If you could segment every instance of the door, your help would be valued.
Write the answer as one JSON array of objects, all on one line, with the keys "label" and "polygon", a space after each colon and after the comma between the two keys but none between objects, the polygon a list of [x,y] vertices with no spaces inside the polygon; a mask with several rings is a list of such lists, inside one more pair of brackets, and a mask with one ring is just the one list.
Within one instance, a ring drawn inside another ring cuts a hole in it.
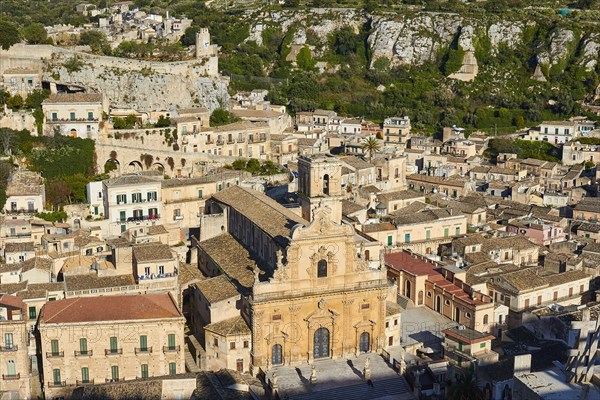
[{"label": "door", "polygon": [[389,346],[393,346],[393,336],[390,336],[388,340],[388,344]]},{"label": "door", "polygon": [[360,336],[360,352],[368,352],[370,349],[370,336],[368,332],[363,332]]},{"label": "door", "polygon": [[320,358],[329,357],[330,344],[329,341],[329,333],[328,329],[322,327],[316,330],[314,336],[314,359]]},{"label": "door", "polygon": [[436,312],[440,313],[441,311],[441,298],[440,296],[436,296],[436,300],[435,307]]},{"label": "door", "polygon": [[273,365],[278,365],[282,364],[282,346],[279,344],[275,344],[272,348],[272,360],[271,360]]},{"label": "door", "polygon": [[243,373],[243,359],[237,359],[236,364],[236,368],[237,372]]},{"label": "door", "polygon": [[28,201],[28,212],[34,212],[35,210],[35,206],[33,201]]},{"label": "door", "polygon": [[456,307],[455,310],[454,320],[459,323],[460,323],[460,311],[459,307]]}]

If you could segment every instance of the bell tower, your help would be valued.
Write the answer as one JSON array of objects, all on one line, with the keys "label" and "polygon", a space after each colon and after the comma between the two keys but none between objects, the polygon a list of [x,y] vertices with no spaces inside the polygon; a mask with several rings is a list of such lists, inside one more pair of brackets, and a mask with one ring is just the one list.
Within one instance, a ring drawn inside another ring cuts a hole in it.
[{"label": "bell tower", "polygon": [[298,191],[302,212],[303,218],[311,222],[314,218],[314,212],[317,207],[326,207],[330,209],[331,220],[340,225],[342,218],[342,205],[343,193],[341,185],[342,167],[341,162],[333,157],[321,155],[315,156],[301,156],[298,160]]}]

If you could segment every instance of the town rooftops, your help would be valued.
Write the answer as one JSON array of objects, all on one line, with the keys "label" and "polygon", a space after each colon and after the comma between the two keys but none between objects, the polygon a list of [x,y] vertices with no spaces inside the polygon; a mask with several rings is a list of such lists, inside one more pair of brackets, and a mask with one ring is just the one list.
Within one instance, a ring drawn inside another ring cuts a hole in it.
[{"label": "town rooftops", "polygon": [[472,329],[462,326],[456,326],[454,327],[445,329],[442,331],[446,336],[459,341],[463,343],[472,344],[494,339],[494,336],[486,333],[482,333]]},{"label": "town rooftops", "polygon": [[271,110],[252,110],[236,109],[231,112],[241,118],[275,118],[283,115],[284,114]]},{"label": "town rooftops", "polygon": [[539,267],[532,267],[500,275],[496,281],[501,286],[505,287],[510,291],[514,293],[519,293],[526,292],[540,288],[557,286],[565,283],[577,281],[590,278],[590,276],[582,271],[578,270],[574,270],[553,274],[549,274]]},{"label": "town rooftops", "polygon": [[239,297],[240,295],[236,288],[225,275],[218,275],[218,276],[200,281],[195,285],[201,293],[202,293],[209,303],[213,304],[220,301],[235,297]]},{"label": "town rooftops", "polygon": [[166,260],[170,260],[174,258],[169,246],[165,244],[161,243],[151,243],[138,245],[133,246],[133,254],[137,262],[146,262]]},{"label": "town rooftops", "polygon": [[397,229],[396,228],[392,223],[388,222],[383,222],[379,223],[376,223],[363,225],[362,230],[365,233],[381,232],[386,231],[394,231]]},{"label": "town rooftops", "polygon": [[43,307],[39,321],[44,324],[52,324],[119,321],[176,318],[182,318],[181,314],[170,294],[166,293],[148,294],[114,296],[79,297],[48,302]]},{"label": "town rooftops", "polygon": [[251,332],[245,320],[241,316],[238,316],[218,322],[209,324],[205,326],[205,329],[223,336],[238,335],[249,335]]},{"label": "town rooftops", "polygon": [[161,187],[166,188],[179,187],[199,185],[209,183],[213,183],[225,180],[236,178],[242,178],[245,174],[239,171],[233,171],[223,170],[217,173],[196,178],[186,178],[188,179],[175,178],[167,179],[160,181]]},{"label": "town rooftops", "polygon": [[39,173],[26,170],[17,170],[9,177],[6,192],[6,196],[23,196],[38,195],[42,194],[44,189],[42,177]]},{"label": "town rooftops", "polygon": [[355,170],[361,170],[365,169],[374,168],[374,165],[373,165],[360,157],[354,156],[345,156],[340,158],[341,161],[345,163],[351,167]]},{"label": "town rooftops", "polygon": [[65,291],[69,292],[74,291],[86,290],[104,288],[122,287],[123,286],[135,285],[135,280],[131,274],[127,275],[105,276],[98,276],[92,272],[91,274],[75,275],[65,275],[64,279],[65,283]]},{"label": "town rooftops", "polygon": [[162,184],[159,180],[150,178],[140,175],[135,174],[133,175],[124,175],[114,178],[103,181],[107,187],[128,186],[136,185],[141,184]]},{"label": "town rooftops", "polygon": [[400,200],[415,199],[425,197],[423,193],[418,192],[409,190],[400,190],[402,191],[397,191],[379,194],[378,197],[380,201],[385,202]]},{"label": "town rooftops", "polygon": [[72,103],[102,103],[102,94],[94,93],[63,93],[61,94],[51,94],[47,99],[43,101],[43,104]]},{"label": "town rooftops", "polygon": [[33,252],[35,251],[33,242],[7,242],[9,243],[5,243],[5,252],[8,253],[29,252]]},{"label": "town rooftops", "polygon": [[4,307],[14,309],[19,309],[24,310],[26,306],[22,299],[18,296],[13,295],[9,294],[0,294],[0,307]]},{"label": "town rooftops", "polygon": [[275,201],[267,196],[254,190],[234,186],[213,195],[213,199],[234,209],[248,219],[282,246],[286,245],[292,229],[296,224],[308,225],[309,222],[298,216]]},{"label": "town rooftops", "polygon": [[241,286],[240,290],[247,290],[253,287],[255,276],[254,271],[258,266],[251,256],[247,249],[228,233],[225,233],[201,242],[197,245],[220,267],[230,280],[235,281]]}]

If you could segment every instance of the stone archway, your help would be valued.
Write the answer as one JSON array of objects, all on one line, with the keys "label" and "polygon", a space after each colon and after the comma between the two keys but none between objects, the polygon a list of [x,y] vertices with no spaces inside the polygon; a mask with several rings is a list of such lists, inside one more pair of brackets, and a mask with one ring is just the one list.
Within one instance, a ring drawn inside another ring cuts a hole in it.
[{"label": "stone archway", "polygon": [[152,170],[157,170],[163,172],[165,171],[165,168],[163,164],[159,162],[155,162],[150,168]]},{"label": "stone archway", "polygon": [[108,173],[115,170],[120,172],[120,162],[115,158],[109,158],[104,164],[104,173]]},{"label": "stone archway", "polygon": [[128,164],[127,169],[128,172],[138,172],[143,171],[143,167],[142,163],[136,160],[133,160]]}]

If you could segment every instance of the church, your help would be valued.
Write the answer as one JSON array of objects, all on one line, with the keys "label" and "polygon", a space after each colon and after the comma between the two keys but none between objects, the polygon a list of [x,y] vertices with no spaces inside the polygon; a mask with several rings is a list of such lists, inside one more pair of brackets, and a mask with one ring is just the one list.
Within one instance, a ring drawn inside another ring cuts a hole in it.
[{"label": "church", "polygon": [[261,193],[235,186],[216,194],[207,202],[206,213],[202,218],[200,238],[196,245],[199,269],[210,278],[196,285],[191,307],[192,324],[206,350],[204,366],[208,369],[229,368],[256,373],[267,370],[273,366],[306,364],[322,359],[352,357],[365,352],[380,352],[388,345],[396,344],[393,335],[386,327],[386,320],[398,330],[399,310],[392,301],[394,296],[383,261],[381,243],[342,222],[341,163],[332,157],[320,155],[299,158],[298,192],[301,205],[294,210],[287,208]]}]

